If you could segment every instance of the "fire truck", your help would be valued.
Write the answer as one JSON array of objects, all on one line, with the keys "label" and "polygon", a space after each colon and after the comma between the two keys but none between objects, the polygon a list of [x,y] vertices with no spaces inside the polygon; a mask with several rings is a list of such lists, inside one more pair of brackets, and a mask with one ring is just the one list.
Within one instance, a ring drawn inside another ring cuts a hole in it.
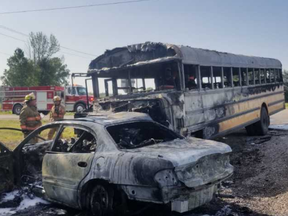
[{"label": "fire truck", "polygon": [[62,99],[62,103],[65,104],[66,111],[72,111],[80,113],[84,111],[85,109],[89,107],[89,104],[93,102],[93,97],[88,95],[86,88],[78,85],[74,85],[72,86],[68,86],[64,87],[58,86],[48,86],[26,87],[4,87],[3,95],[2,108],[3,111],[12,111],[13,114],[19,115],[23,106],[24,99],[26,94],[34,93],[36,97],[38,111],[46,115],[49,113],[53,105],[53,96],[60,96]]}]

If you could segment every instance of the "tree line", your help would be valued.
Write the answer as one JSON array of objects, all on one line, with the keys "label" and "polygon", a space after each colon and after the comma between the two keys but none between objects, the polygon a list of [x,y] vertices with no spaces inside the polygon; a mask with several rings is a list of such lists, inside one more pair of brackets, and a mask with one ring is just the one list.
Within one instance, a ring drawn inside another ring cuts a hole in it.
[{"label": "tree line", "polygon": [[1,78],[4,86],[9,86],[11,87],[18,86],[22,87],[23,86],[27,87],[32,86],[66,85],[68,82],[70,72],[65,63],[64,65],[64,58],[55,57],[55,54],[60,51],[60,45],[58,41],[55,36],[51,34],[49,37],[41,32],[34,33],[32,31],[29,35],[27,50],[26,52],[19,48],[16,49],[13,56],[11,56],[7,61],[8,69],[5,69],[4,74]]}]

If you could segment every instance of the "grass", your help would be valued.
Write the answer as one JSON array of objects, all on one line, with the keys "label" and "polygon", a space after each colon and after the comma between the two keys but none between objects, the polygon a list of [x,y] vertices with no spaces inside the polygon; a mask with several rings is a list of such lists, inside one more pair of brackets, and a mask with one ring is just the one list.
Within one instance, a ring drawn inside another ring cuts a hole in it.
[{"label": "grass", "polygon": [[12,114],[12,111],[2,111],[2,104],[0,104],[0,115],[7,115]]},{"label": "grass", "polygon": [[[0,115],[7,115],[12,114],[12,111],[2,111],[2,105],[0,102]],[[73,112],[66,112],[66,115],[70,116],[76,114]]]},{"label": "grass", "polygon": [[[23,133],[20,131],[4,130],[0,130],[0,142],[4,143],[8,148],[13,149],[24,139]],[[20,129],[20,127],[19,120],[1,120],[0,123],[0,128],[7,127],[11,128],[15,128]],[[72,137],[74,137],[75,139],[76,135],[74,133],[74,129],[70,127],[68,127],[64,130],[63,137],[65,139],[69,139]],[[47,140],[48,137],[48,133],[50,129],[43,130],[40,136]],[[45,120],[41,122],[43,125],[49,122],[46,120]]]},{"label": "grass", "polygon": [[[11,149],[14,149],[23,139],[23,133],[20,131],[4,130],[0,130],[0,142],[4,143],[6,145]],[[15,128],[20,129],[20,127],[19,120],[2,120],[0,121],[0,125],[1,129],[3,127]]]}]

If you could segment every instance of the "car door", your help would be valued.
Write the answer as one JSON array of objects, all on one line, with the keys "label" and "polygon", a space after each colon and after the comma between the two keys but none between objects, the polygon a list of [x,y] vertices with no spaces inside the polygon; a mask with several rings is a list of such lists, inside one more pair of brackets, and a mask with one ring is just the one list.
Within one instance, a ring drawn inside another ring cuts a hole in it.
[{"label": "car door", "polygon": [[[8,191],[14,187],[14,185],[19,183],[20,176],[21,174],[21,170],[19,167],[20,159],[19,154],[17,154],[21,148],[23,141],[19,143],[19,141],[14,140],[9,143],[5,144],[2,142],[0,142],[0,193]],[[4,128],[0,128],[0,136],[2,135],[8,131],[11,136],[15,135],[15,137],[17,137],[19,132],[22,136],[22,130],[17,128],[16,128],[2,127]],[[9,132],[13,131],[11,134]],[[1,136],[0,139],[1,141]]]},{"label": "car door", "polygon": [[[6,191],[10,189],[15,185],[17,185],[23,181],[23,179],[21,179],[22,175],[28,175],[24,173],[29,165],[33,165],[32,170],[41,173],[41,169],[42,159],[41,161],[42,154],[45,154],[45,149],[42,147],[46,146],[47,149],[50,149],[54,139],[48,141],[48,134],[51,129],[55,129],[56,132],[59,128],[59,124],[54,124],[52,125],[46,125],[39,128],[30,134],[24,139],[20,143],[15,140],[6,145],[0,142],[0,193]],[[21,133],[22,137],[22,129],[5,127],[0,129],[2,135],[6,131],[15,131],[11,134],[18,137],[17,133]],[[37,148],[44,150],[44,151],[39,152],[39,158],[35,155]],[[31,161],[27,161],[23,158],[30,158],[29,155],[30,153],[34,154],[31,158]],[[38,163],[33,164],[34,160],[38,158]],[[35,169],[35,167],[39,167],[39,170]],[[24,153],[23,148],[25,148]],[[18,143],[18,145],[14,145]]]},{"label": "car door", "polygon": [[14,184],[14,180],[13,157],[13,152],[7,148],[4,144],[0,142],[0,193],[7,191],[12,188]]},{"label": "car door", "polygon": [[[43,184],[47,197],[51,200],[63,203],[69,206],[78,207],[78,186],[83,179],[88,173],[90,169],[97,143],[96,142],[96,137],[87,128],[76,126],[63,125],[57,136],[51,151],[44,156],[42,168],[42,172]],[[90,147],[87,145],[92,145],[95,147]]]}]

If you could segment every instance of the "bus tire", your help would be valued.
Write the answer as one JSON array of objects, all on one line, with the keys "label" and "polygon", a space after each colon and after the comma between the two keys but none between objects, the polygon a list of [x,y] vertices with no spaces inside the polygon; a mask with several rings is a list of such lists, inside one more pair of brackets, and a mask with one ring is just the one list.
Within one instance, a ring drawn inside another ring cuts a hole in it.
[{"label": "bus tire", "polygon": [[82,113],[86,108],[85,104],[83,103],[77,103],[74,108],[74,111],[77,113]]},{"label": "bus tire", "polygon": [[20,104],[16,104],[15,106],[14,104],[13,110],[13,114],[20,115],[22,107],[24,107]]},{"label": "bus tire", "polygon": [[270,118],[266,108],[263,105],[261,109],[260,119],[259,121],[251,125],[247,126],[246,127],[247,134],[251,136],[262,136],[267,134],[268,133],[268,129],[270,124]]},{"label": "bus tire", "polygon": [[211,134],[211,130],[209,130],[209,127],[206,127],[201,130],[196,132],[195,135],[197,138],[206,139],[211,139],[211,135],[214,135],[212,134]]},{"label": "bus tire", "polygon": [[269,127],[270,123],[270,117],[267,110],[264,106],[262,106],[261,111],[260,121],[259,121],[255,123],[256,125],[257,135],[261,135],[262,136],[267,134],[268,132]]}]

